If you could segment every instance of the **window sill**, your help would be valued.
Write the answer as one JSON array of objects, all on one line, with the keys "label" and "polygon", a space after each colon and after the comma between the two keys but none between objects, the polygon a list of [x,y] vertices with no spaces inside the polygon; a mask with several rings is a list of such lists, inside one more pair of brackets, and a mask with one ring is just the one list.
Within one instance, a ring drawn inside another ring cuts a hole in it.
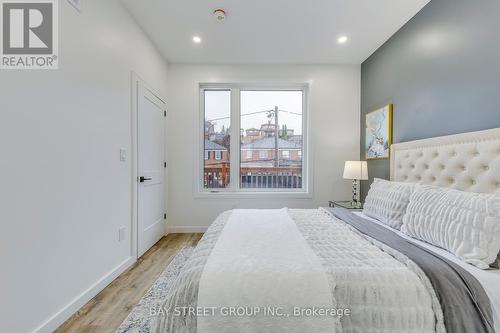
[{"label": "window sill", "polygon": [[279,192],[263,191],[220,191],[216,192],[204,191],[200,191],[194,194],[194,198],[201,199],[230,198],[245,198],[250,199],[273,198],[280,199],[278,198],[297,199],[311,199],[313,196],[311,192],[307,191],[283,191]]}]

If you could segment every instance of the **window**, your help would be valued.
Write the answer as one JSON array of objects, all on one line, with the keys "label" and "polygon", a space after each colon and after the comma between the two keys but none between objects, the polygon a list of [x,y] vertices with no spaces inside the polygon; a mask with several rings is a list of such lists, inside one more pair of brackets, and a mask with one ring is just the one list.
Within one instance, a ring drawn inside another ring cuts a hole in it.
[{"label": "window", "polygon": [[[302,189],[302,158],[290,159],[290,153],[288,149],[294,149],[301,150],[303,146],[303,90],[240,90],[240,125],[243,135],[240,143],[241,149],[256,149],[260,150],[258,159],[245,160],[240,162],[240,188],[246,188],[271,189],[275,190],[288,189]],[[255,128],[259,129],[259,135],[245,135]],[[271,158],[268,157],[267,153],[271,152]]]},{"label": "window", "polygon": [[[233,192],[307,192],[306,154],[305,147],[306,138],[305,111],[307,86],[296,86],[290,89],[285,88],[264,90],[260,89],[246,89],[246,87],[231,84],[226,86],[201,85],[202,111],[204,123],[204,145],[215,152],[215,160],[205,160],[200,182],[206,190],[225,190]],[[234,149],[230,151],[232,147],[239,147],[240,151]]]},{"label": "window", "polygon": [[[204,134],[203,138],[205,155],[203,170],[203,185],[205,189],[223,189],[228,187],[230,179],[230,162],[229,158],[230,138],[231,90],[204,90]],[[214,156],[214,160],[210,160],[210,150]],[[221,153],[226,151],[226,155]]]}]

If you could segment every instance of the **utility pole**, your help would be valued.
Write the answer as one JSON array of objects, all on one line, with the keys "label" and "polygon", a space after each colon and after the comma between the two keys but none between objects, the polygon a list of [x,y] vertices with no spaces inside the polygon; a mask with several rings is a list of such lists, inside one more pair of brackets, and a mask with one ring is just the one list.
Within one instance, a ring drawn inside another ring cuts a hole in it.
[{"label": "utility pole", "polygon": [[278,145],[279,141],[279,136],[278,119],[278,115],[279,111],[278,110],[278,106],[275,106],[274,112],[275,118],[275,166],[278,167],[279,167],[279,149]]}]

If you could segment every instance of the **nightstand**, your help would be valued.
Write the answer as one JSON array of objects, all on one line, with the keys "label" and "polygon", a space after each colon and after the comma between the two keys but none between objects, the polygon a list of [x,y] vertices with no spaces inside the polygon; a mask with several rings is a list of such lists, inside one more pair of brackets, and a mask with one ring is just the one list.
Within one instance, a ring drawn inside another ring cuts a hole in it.
[{"label": "nightstand", "polygon": [[353,206],[351,201],[329,201],[329,207],[340,207],[352,210],[362,210],[363,208],[363,203],[358,203],[358,205],[356,207],[354,204]]}]

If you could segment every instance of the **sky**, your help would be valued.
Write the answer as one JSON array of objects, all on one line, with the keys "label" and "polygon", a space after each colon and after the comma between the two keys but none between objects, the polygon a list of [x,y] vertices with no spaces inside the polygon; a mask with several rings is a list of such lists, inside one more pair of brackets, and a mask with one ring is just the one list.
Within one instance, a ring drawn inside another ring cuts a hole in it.
[{"label": "sky", "polygon": [[[268,120],[266,112],[252,115],[247,115],[252,112],[271,110],[276,106],[280,109],[289,112],[279,112],[279,125],[280,129],[285,123],[289,130],[293,129],[295,134],[302,134],[302,91],[241,91],[241,128],[245,129],[254,128],[260,129],[261,124],[267,123]],[[223,126],[227,129],[230,125],[230,90],[225,91],[205,91],[205,119],[208,120],[222,118],[226,119],[215,120],[215,131],[219,132]],[[289,113],[290,111],[297,114]]]}]

